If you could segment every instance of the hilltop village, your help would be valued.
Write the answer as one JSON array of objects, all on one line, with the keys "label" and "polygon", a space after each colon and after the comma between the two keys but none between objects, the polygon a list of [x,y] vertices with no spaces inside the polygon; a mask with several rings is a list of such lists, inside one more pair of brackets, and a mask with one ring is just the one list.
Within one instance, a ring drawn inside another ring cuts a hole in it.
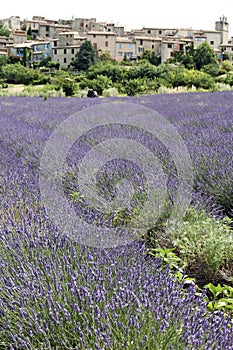
[{"label": "hilltop village", "polygon": [[94,18],[77,18],[70,20],[53,20],[40,16],[35,16],[31,19],[21,20],[19,16],[13,16],[6,19],[0,19],[0,26],[8,31],[8,35],[4,35],[0,36],[0,55],[6,55],[12,57],[24,57],[25,51],[30,50],[30,57],[28,61],[28,66],[32,67],[48,57],[53,61],[59,63],[60,68],[65,68],[69,69],[71,62],[79,51],[80,47],[84,41],[89,40],[92,44],[96,52],[97,57],[104,53],[108,54],[113,59],[120,61],[126,58],[132,60],[137,60],[141,58],[145,50],[148,50],[163,63],[174,55],[174,52],[186,52],[186,47],[192,43],[196,49],[202,42],[207,42],[216,53],[217,58],[221,60],[221,55],[225,52],[233,54],[233,37],[229,38],[229,24],[225,16],[220,17],[215,23],[215,30],[195,30],[191,28],[167,28],[147,27],[126,31],[124,27],[114,23],[103,22],[99,22]]}]

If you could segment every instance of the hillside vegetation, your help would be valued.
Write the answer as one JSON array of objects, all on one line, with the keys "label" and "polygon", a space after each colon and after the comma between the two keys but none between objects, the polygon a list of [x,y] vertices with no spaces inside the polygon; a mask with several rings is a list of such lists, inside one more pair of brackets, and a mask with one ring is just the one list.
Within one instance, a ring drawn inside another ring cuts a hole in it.
[{"label": "hillside vegetation", "polygon": [[203,43],[195,51],[191,48],[185,53],[175,53],[171,59],[164,63],[160,64],[151,54],[149,50],[145,51],[142,59],[137,62],[133,62],[125,59],[121,62],[116,62],[109,57],[103,54],[97,63],[95,57],[95,53],[92,46],[84,47],[84,54],[81,46],[79,53],[72,63],[72,69],[67,70],[59,68],[58,62],[52,62],[48,59],[43,61],[33,69],[28,67],[26,61],[19,61],[6,57],[0,57],[0,78],[1,86],[0,95],[6,95],[15,94],[11,90],[11,84],[22,84],[26,87],[17,92],[18,95],[30,96],[41,95],[45,97],[54,96],[69,96],[86,97],[88,89],[95,89],[100,96],[106,96],[127,95],[129,96],[156,93],[162,93],[178,91],[191,91],[195,90],[208,91],[231,90],[233,85],[233,67],[230,56],[223,55],[223,62],[217,62],[214,51],[207,43]]}]

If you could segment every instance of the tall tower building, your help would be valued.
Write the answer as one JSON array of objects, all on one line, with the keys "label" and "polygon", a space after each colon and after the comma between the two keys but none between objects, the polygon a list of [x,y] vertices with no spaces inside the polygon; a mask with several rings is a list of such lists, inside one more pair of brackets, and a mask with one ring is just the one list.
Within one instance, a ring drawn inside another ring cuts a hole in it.
[{"label": "tall tower building", "polygon": [[225,45],[226,44],[228,43],[228,37],[229,27],[229,23],[227,22],[227,18],[223,15],[224,16],[220,17],[220,20],[215,22],[215,30],[220,31],[221,33],[221,44]]}]

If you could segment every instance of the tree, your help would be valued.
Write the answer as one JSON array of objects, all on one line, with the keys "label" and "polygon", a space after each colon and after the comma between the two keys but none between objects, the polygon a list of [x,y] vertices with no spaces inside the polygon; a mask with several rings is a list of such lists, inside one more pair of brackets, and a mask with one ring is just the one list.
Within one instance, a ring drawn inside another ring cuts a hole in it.
[{"label": "tree", "polygon": [[32,40],[33,38],[33,36],[31,27],[30,25],[27,31],[27,40]]},{"label": "tree", "polygon": [[1,67],[5,65],[10,63],[10,60],[8,56],[0,56],[0,70],[1,68]]},{"label": "tree", "polygon": [[196,69],[199,70],[204,66],[210,64],[214,64],[217,62],[215,53],[213,49],[211,48],[207,42],[203,42],[205,43],[200,44],[194,52],[193,58],[195,66]]},{"label": "tree", "polygon": [[200,70],[208,74],[213,77],[217,77],[218,76],[220,72],[220,68],[219,64],[216,63],[212,64],[214,63],[206,65]]},{"label": "tree", "polygon": [[95,60],[95,50],[91,43],[91,41],[87,40],[80,46],[80,49],[78,53],[76,54],[75,58],[71,63],[72,66],[76,69],[80,71],[87,71],[90,66],[94,64]]},{"label": "tree", "polygon": [[112,80],[106,76],[102,75],[98,75],[96,78],[90,81],[89,87],[96,91],[97,91],[98,95],[102,95],[103,91],[103,90],[107,89],[112,86]]},{"label": "tree", "polygon": [[143,52],[142,59],[146,59],[147,60],[153,65],[158,66],[161,62],[161,57],[159,56],[154,55],[154,54],[151,50],[147,49]]},{"label": "tree", "polygon": [[202,71],[198,71],[198,70],[193,69],[191,70],[186,71],[186,83],[189,88],[193,87],[194,85],[197,89],[201,89],[210,90],[214,89],[215,82],[213,77],[212,77],[208,74]]},{"label": "tree", "polygon": [[62,89],[65,94],[65,96],[73,96],[75,93],[76,87],[74,81],[71,79],[67,78],[63,80],[62,85]]},{"label": "tree", "polygon": [[5,36],[9,37],[10,33],[10,30],[2,25],[1,23],[0,25],[0,36]]}]

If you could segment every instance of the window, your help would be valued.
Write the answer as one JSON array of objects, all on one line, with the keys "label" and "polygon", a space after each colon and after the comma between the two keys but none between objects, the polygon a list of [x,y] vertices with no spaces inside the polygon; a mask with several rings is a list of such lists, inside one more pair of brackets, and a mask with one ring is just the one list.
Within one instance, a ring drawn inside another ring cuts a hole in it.
[{"label": "window", "polygon": [[118,57],[122,57],[123,56],[123,52],[122,51],[118,51]]},{"label": "window", "polygon": [[96,38],[96,34],[93,34],[93,38]]},{"label": "window", "polygon": [[195,37],[195,41],[206,41],[206,39],[201,37]]},{"label": "window", "polygon": [[68,62],[67,61],[65,57],[64,59],[64,63]]},{"label": "window", "polygon": [[148,30],[147,33],[150,34],[151,34],[151,30]]},{"label": "window", "polygon": [[93,43],[93,46],[96,51],[97,49],[97,43]]},{"label": "window", "polygon": [[138,47],[138,52],[144,53],[142,52],[144,52],[144,48],[140,47]]},{"label": "window", "polygon": [[162,34],[162,30],[159,30],[159,34]]},{"label": "window", "polygon": [[172,44],[168,44],[167,46],[168,48],[172,48]]},{"label": "window", "polygon": [[108,37],[108,35],[105,35],[106,40]]},{"label": "window", "polygon": [[128,48],[131,49],[133,48],[133,44],[128,44]]},{"label": "window", "polygon": [[122,49],[122,43],[118,43],[118,48],[121,49]]},{"label": "window", "polygon": [[67,52],[67,49],[64,49],[64,54],[68,53]]},{"label": "window", "polygon": [[154,44],[152,44],[152,51],[155,47]]},{"label": "window", "polygon": [[49,26],[46,26],[46,30],[48,33],[49,29]]},{"label": "window", "polygon": [[55,49],[54,52],[55,56],[57,53],[57,49]]},{"label": "window", "polygon": [[71,54],[74,54],[74,48],[71,49]]},{"label": "window", "polygon": [[108,41],[105,41],[105,47],[108,47]]},{"label": "window", "polygon": [[38,45],[35,45],[34,47],[34,51],[38,51]]},{"label": "window", "polygon": [[57,45],[57,41],[54,42],[54,47],[58,46]]},{"label": "window", "polygon": [[214,45],[214,41],[210,41],[210,45]]},{"label": "window", "polygon": [[144,40],[140,39],[140,45],[143,45],[143,41]]}]

